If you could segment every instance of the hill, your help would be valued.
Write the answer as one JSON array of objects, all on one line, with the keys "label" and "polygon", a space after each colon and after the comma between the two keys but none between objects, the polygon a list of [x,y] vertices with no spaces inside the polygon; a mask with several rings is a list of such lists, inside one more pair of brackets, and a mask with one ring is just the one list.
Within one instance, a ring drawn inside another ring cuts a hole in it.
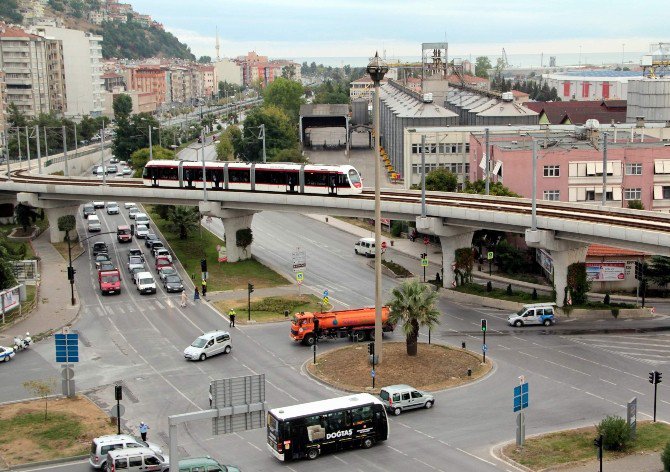
[{"label": "hill", "polygon": [[[126,24],[119,21],[105,21],[100,26],[87,21],[87,12],[100,10],[101,6],[100,0],[49,0],[44,11],[44,17],[59,19],[65,27],[91,32],[103,36],[102,51],[104,58],[117,57],[121,58],[138,59],[153,57],[172,57],[195,60],[195,56],[191,52],[188,46],[180,42],[174,35],[154,26],[146,26],[136,21],[129,15]],[[18,7],[20,2],[16,0],[0,0],[0,20],[4,20],[10,23],[21,23],[23,19]]]}]

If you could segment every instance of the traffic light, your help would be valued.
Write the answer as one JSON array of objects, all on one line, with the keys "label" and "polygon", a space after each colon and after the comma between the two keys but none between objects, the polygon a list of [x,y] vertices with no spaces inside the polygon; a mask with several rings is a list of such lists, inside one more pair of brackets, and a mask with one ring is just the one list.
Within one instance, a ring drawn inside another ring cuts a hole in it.
[{"label": "traffic light", "polygon": [[250,294],[254,292],[254,286],[250,281],[248,284],[248,293]]},{"label": "traffic light", "polygon": [[602,443],[603,439],[602,440],[602,435],[601,435],[594,439],[594,446],[598,447],[598,448],[602,447]]},{"label": "traffic light", "polygon": [[662,382],[662,373],[657,371],[656,372],[655,383],[658,384]]},{"label": "traffic light", "polygon": [[485,319],[481,319],[481,330],[482,332],[486,332],[487,328],[487,320]]},{"label": "traffic light", "polygon": [[640,280],[641,278],[641,264],[639,261],[635,261],[635,278],[636,280]]},{"label": "traffic light", "polygon": [[370,342],[369,344],[368,342],[368,352],[369,354],[374,356],[375,350],[374,342]]},{"label": "traffic light", "polygon": [[115,400],[118,401],[122,400],[122,385],[115,385]]},{"label": "traffic light", "polygon": [[68,266],[67,270],[67,274],[68,280],[72,281],[74,280],[74,276],[76,272],[76,271],[73,267],[69,266]]},{"label": "traffic light", "polygon": [[203,258],[200,262],[201,267],[201,271],[203,272],[207,272],[207,260]]},{"label": "traffic light", "polygon": [[427,253],[421,253],[420,257],[422,258],[420,259],[424,259],[427,258]]},{"label": "traffic light", "polygon": [[652,384],[658,384],[662,382],[662,373],[657,371],[653,371],[649,373],[649,382]]}]

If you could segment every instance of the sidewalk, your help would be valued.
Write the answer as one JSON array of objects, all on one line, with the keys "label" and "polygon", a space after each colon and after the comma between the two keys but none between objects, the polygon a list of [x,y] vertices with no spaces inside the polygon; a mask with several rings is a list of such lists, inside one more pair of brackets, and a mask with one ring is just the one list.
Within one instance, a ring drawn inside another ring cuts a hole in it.
[{"label": "sidewalk", "polygon": [[[12,344],[14,336],[30,332],[34,340],[37,335],[48,335],[73,322],[79,312],[80,304],[71,305],[69,281],[67,279],[67,264],[60,254],[51,244],[49,240],[49,231],[47,230],[33,240],[32,244],[36,254],[40,259],[40,280],[37,303],[35,309],[22,320],[0,332],[0,344],[7,345]],[[75,300],[79,299],[75,287]]]}]

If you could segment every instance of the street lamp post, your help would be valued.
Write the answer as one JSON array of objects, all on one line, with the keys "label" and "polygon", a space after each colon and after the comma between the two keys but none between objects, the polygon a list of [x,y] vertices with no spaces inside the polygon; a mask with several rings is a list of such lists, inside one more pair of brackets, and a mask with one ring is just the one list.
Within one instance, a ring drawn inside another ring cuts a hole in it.
[{"label": "street lamp post", "polygon": [[380,102],[379,98],[380,90],[380,82],[389,69],[386,63],[380,58],[376,52],[375,56],[368,65],[366,70],[373,82],[375,91],[374,102],[374,119],[375,141],[374,165],[375,187],[375,331],[373,364],[374,366],[376,356],[376,362],[381,364],[382,358],[382,289],[381,266],[381,207],[380,188],[381,184],[380,169]]},{"label": "street lamp post", "polygon": [[150,123],[149,128],[149,144],[150,154],[149,159],[150,161],[153,160],[152,140],[152,127]]}]

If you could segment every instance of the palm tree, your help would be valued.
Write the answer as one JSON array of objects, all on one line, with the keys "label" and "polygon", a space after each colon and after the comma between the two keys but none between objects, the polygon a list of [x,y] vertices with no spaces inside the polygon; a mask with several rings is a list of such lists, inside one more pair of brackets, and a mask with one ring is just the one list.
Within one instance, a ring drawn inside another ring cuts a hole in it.
[{"label": "palm tree", "polygon": [[174,206],[169,209],[168,212],[167,218],[171,225],[172,230],[179,233],[179,238],[183,240],[187,239],[189,231],[194,231],[199,227],[200,221],[200,215],[196,207]]},{"label": "palm tree", "polygon": [[393,298],[389,304],[391,309],[390,320],[393,324],[402,324],[403,330],[406,335],[407,356],[417,356],[419,330],[421,326],[433,327],[439,323],[440,312],[436,309],[435,304],[438,293],[425,284],[421,284],[417,279],[406,281],[392,290]]}]

